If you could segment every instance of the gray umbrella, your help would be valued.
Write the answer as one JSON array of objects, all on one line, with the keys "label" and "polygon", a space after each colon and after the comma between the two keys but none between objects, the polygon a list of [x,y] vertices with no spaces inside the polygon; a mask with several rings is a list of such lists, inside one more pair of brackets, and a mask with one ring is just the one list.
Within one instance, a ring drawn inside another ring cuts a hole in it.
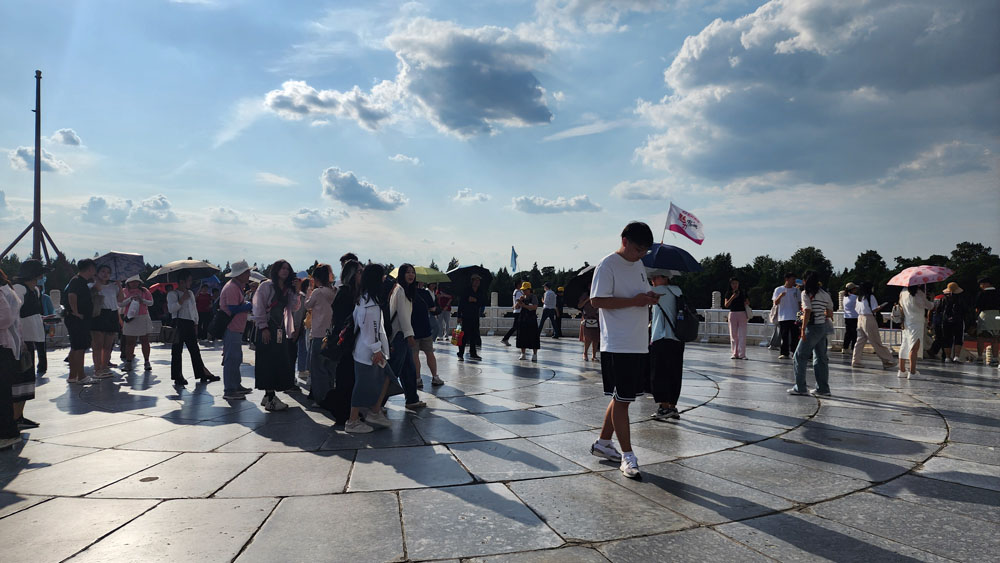
[{"label": "gray umbrella", "polygon": [[123,281],[133,276],[141,274],[145,268],[145,262],[142,254],[112,251],[95,259],[95,263],[99,266],[108,265],[111,269],[111,280]]}]

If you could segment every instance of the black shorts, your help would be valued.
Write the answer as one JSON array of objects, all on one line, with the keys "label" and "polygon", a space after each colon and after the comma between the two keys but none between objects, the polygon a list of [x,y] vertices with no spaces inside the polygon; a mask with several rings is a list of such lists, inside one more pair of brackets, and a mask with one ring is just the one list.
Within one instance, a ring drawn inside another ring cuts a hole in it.
[{"label": "black shorts", "polygon": [[637,396],[643,396],[649,376],[649,353],[619,353],[602,351],[600,356],[602,376],[605,394],[613,397],[616,401],[625,402],[634,402]]},{"label": "black shorts", "polygon": [[90,324],[89,319],[81,319],[70,314],[63,319],[69,336],[71,350],[87,350],[91,345],[91,341]]}]

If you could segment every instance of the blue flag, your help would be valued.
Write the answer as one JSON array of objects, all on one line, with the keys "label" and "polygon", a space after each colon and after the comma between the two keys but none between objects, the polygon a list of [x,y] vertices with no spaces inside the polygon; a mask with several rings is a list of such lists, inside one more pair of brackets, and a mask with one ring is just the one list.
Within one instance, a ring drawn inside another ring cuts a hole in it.
[{"label": "blue flag", "polygon": [[512,245],[511,251],[511,255],[510,264],[511,274],[517,272],[517,258],[518,256],[513,246]]}]

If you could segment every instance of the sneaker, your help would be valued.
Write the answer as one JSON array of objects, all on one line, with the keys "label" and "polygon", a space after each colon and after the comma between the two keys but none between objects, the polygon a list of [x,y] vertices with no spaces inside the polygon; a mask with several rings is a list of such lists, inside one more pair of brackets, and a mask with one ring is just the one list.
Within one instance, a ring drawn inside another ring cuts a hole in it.
[{"label": "sneaker", "polygon": [[391,426],[391,422],[384,414],[380,413],[369,413],[367,417],[365,422],[374,429],[381,428],[387,428]]},{"label": "sneaker", "polygon": [[22,437],[19,434],[18,436],[9,438],[0,438],[0,450],[9,448],[18,444],[23,441]]},{"label": "sneaker", "polygon": [[531,360],[534,361],[538,360],[537,359],[537,351],[533,351]]},{"label": "sneaker", "polygon": [[801,396],[808,396],[808,392],[798,390],[797,388],[793,386],[793,387],[787,390],[788,394],[792,395]]},{"label": "sneaker", "polygon": [[905,371],[899,370],[897,373],[897,377],[900,378],[906,378],[907,376],[907,372]]},{"label": "sneaker", "polygon": [[896,362],[883,362],[882,369],[885,370],[889,370],[896,366]]},{"label": "sneaker", "polygon": [[242,392],[236,391],[227,392],[223,395],[223,399],[228,400],[246,400],[246,396]]},{"label": "sneaker", "polygon": [[953,357],[951,360],[952,363],[961,363],[961,362],[958,357]]},{"label": "sneaker", "polygon": [[739,356],[735,355],[732,355],[730,359],[734,360],[739,359]]},{"label": "sneaker", "polygon": [[445,383],[441,378],[437,376],[433,376],[432,379],[432,386],[440,386],[445,384]]},{"label": "sneaker", "polygon": [[416,380],[416,388],[419,389],[423,389],[424,387],[424,383],[421,377]]},{"label": "sneaker", "polygon": [[405,406],[408,409],[415,409],[422,408],[426,407],[426,403],[422,401],[416,401],[418,402],[410,403],[406,403]]},{"label": "sneaker", "polygon": [[638,480],[642,478],[638,468],[637,458],[634,455],[624,456],[620,465],[620,469],[623,475],[628,478]]},{"label": "sneaker", "polygon": [[150,363],[148,362],[147,361],[144,365],[144,371],[148,371],[146,372],[152,371],[152,367]]},{"label": "sneaker", "polygon": [[522,360],[526,359],[526,357],[525,352],[522,351],[517,359]]},{"label": "sneaker", "polygon": [[662,421],[666,421],[670,419],[679,419],[679,413],[677,409],[673,407],[665,408],[660,406],[655,413],[651,417],[652,419]]},{"label": "sneaker", "polygon": [[511,346],[510,342],[506,339],[501,339],[501,342],[506,346]]},{"label": "sneaker", "polygon": [[815,396],[826,397],[830,397],[832,396],[830,391],[829,390],[825,391],[821,391],[818,389],[814,389],[810,391],[810,395]]},{"label": "sneaker", "polygon": [[459,353],[457,355],[458,361],[462,362],[464,361],[464,357],[463,354]]},{"label": "sneaker", "polygon": [[92,385],[97,383],[96,379],[90,376],[86,376],[76,380],[70,381],[70,383],[81,385]]},{"label": "sneaker", "polygon": [[789,359],[789,355],[785,354],[782,354],[778,356],[778,359]]},{"label": "sneaker", "polygon": [[239,389],[240,392],[244,394],[249,394],[253,392],[253,389],[241,386]]},{"label": "sneaker", "polygon": [[373,431],[373,428],[365,423],[359,420],[351,421],[353,420],[348,420],[345,424],[344,428],[346,432],[351,433],[369,433]]},{"label": "sneaker", "polygon": [[19,430],[38,428],[40,424],[22,416],[16,422]]},{"label": "sneaker", "polygon": [[477,354],[470,354],[470,359],[478,361],[482,361],[482,357]]},{"label": "sneaker", "polygon": [[266,410],[271,411],[279,411],[287,409],[288,405],[283,402],[275,396],[272,396],[268,404],[264,405]]},{"label": "sneaker", "polygon": [[590,451],[592,455],[606,459],[615,462],[621,462],[622,458],[621,454],[612,444],[602,445],[598,442],[592,444]]},{"label": "sneaker", "polygon": [[915,371],[911,371],[913,372],[908,372],[910,373],[906,376],[908,380],[909,379],[913,377],[917,377],[920,375],[919,372]]}]

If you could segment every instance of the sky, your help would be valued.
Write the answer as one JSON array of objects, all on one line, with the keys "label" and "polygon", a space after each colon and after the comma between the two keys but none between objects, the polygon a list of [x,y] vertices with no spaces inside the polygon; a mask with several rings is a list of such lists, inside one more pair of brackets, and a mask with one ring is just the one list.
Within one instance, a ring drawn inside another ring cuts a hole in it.
[{"label": "sky", "polygon": [[[707,238],[701,246],[669,232],[665,239],[700,258],[730,251],[737,266],[765,254],[782,260],[804,245],[820,247],[837,268],[850,267],[859,253],[874,248],[887,258],[948,253],[966,239],[1000,248],[1000,4],[993,0],[837,0],[589,0],[282,2],[247,0],[8,0],[0,4],[0,226],[5,246],[31,221],[35,70],[42,70],[43,222],[61,250],[74,259],[114,250],[142,253],[153,264],[192,256],[223,264],[245,258],[263,265],[284,257],[298,268],[354,251],[365,260],[445,265],[453,255],[464,265],[508,266],[513,245],[520,267],[576,268],[616,250],[624,224],[645,220],[659,239],[671,201],[700,218]],[[14,249],[22,256],[30,252],[30,241]]]}]

